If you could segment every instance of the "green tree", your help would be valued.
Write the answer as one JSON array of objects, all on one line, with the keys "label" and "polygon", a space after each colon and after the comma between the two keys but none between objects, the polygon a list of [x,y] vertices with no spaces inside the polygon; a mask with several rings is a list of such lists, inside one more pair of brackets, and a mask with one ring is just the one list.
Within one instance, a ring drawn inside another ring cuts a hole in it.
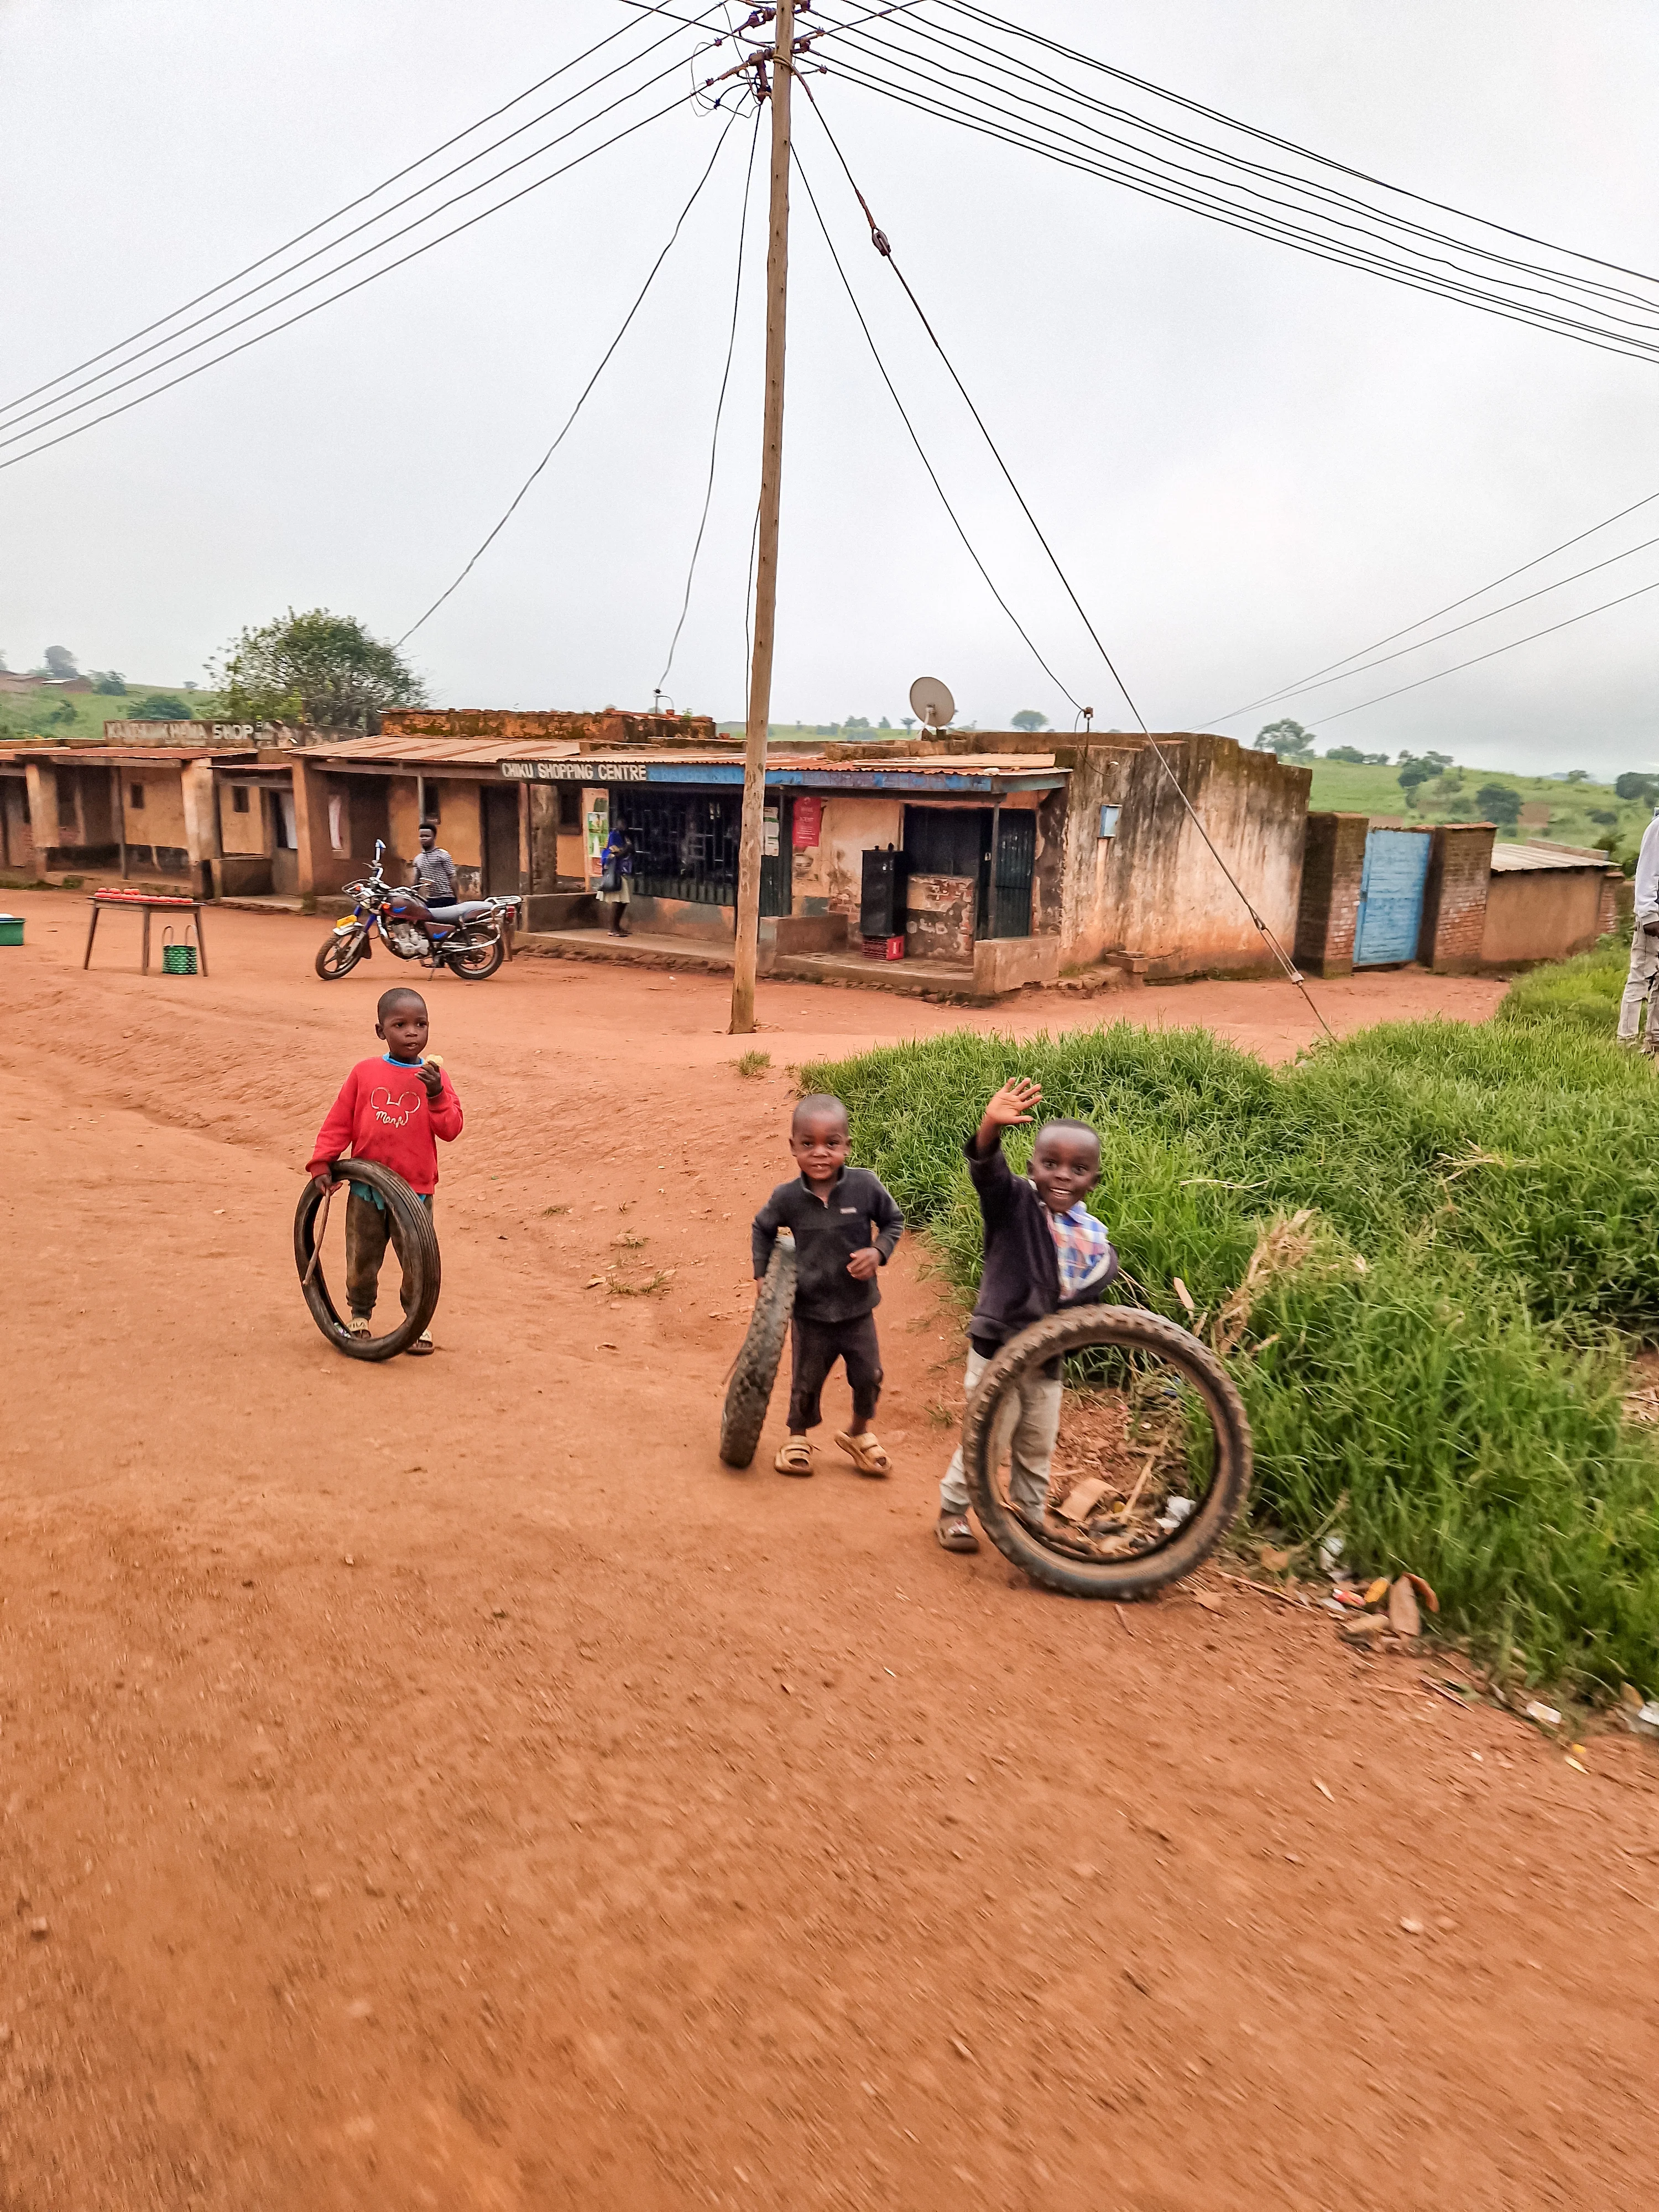
[{"label": "green tree", "polygon": [[146,696],[133,708],[128,719],[153,721],[190,721],[194,718],[189,703],[174,694],[154,693]]},{"label": "green tree", "polygon": [[1011,716],[1011,726],[1020,731],[1033,733],[1046,726],[1048,718],[1039,710],[1026,708],[1017,712]]},{"label": "green tree", "polygon": [[1316,741],[1313,734],[1295,720],[1285,719],[1263,726],[1254,741],[1255,749],[1272,751],[1279,758],[1302,760],[1310,756]]},{"label": "green tree", "polygon": [[1389,765],[1388,755],[1380,753],[1367,753],[1350,744],[1343,744],[1328,750],[1323,757],[1328,761],[1369,767]]},{"label": "green tree", "polygon": [[1475,793],[1475,800],[1484,817],[1501,826],[1514,826],[1518,821],[1521,810],[1521,795],[1509,785],[1492,781],[1481,785]]},{"label": "green tree", "polygon": [[296,614],[291,608],[284,617],[240,634],[213,671],[228,720],[304,723],[329,727],[379,730],[380,714],[388,708],[425,704],[425,687],[392,644],[373,638],[360,622],[319,609]]},{"label": "green tree", "polygon": [[1416,788],[1422,784],[1435,780],[1442,771],[1431,758],[1418,758],[1406,754],[1398,770],[1397,780],[1406,796],[1407,805],[1412,804]]},{"label": "green tree", "polygon": [[1633,772],[1627,772],[1618,776],[1613,787],[1616,797],[1625,802],[1651,801],[1659,791],[1659,781],[1650,775]]},{"label": "green tree", "polygon": [[114,696],[125,696],[127,689],[125,678],[119,672],[111,670],[107,672],[92,672],[94,693],[99,695]]},{"label": "green tree", "polygon": [[1591,781],[1589,772],[1580,768],[1566,773],[1565,780],[1568,784],[1577,784]]},{"label": "green tree", "polygon": [[66,648],[58,646],[46,647],[44,656],[45,672],[53,680],[68,681],[79,674],[76,656]]}]

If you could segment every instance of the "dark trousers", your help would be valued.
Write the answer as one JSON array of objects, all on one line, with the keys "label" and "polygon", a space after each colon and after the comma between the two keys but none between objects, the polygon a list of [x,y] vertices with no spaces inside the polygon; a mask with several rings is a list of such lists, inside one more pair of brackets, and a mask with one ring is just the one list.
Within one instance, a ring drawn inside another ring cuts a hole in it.
[{"label": "dark trousers", "polygon": [[[407,1264],[398,1231],[391,1214],[352,1192],[348,1195],[346,1219],[346,1283],[349,1308],[354,1317],[371,1318],[376,1302],[379,1278],[389,1241],[404,1273],[400,1290],[402,1307],[408,1312],[411,1299]],[[430,1197],[422,1200],[430,1211]]]},{"label": "dark trousers", "polygon": [[793,1373],[787,1424],[790,1433],[803,1433],[821,1422],[820,1392],[837,1359],[842,1359],[854,1400],[853,1434],[861,1434],[870,1428],[879,1397],[883,1375],[873,1313],[867,1313],[840,1322],[821,1322],[796,1314],[792,1320]]}]

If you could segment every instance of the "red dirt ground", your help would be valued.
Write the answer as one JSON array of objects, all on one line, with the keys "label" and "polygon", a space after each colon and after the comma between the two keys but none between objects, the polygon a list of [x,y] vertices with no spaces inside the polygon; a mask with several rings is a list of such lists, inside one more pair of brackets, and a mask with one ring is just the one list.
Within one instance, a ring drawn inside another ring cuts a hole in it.
[{"label": "red dirt ground", "polygon": [[[1216,1613],[1184,1593],[1125,1611],[1040,1595],[994,1556],[948,1559],[930,1535],[961,1345],[903,1247],[882,1310],[895,1480],[878,1486],[828,1459],[810,1484],[722,1470],[712,1449],[721,1384],[747,1307],[747,1218],[786,1166],[786,1078],[738,1079],[719,981],[524,960],[487,986],[434,985],[434,1035],[469,1114],[438,1194],[446,1278],[434,1360],[353,1366],[326,1349],[297,1295],[289,1224],[309,1142],[344,1068],[372,1047],[372,1002],[392,963],[325,988],[310,974],[319,922],[215,912],[209,981],[136,975],[137,923],[105,922],[94,970],[78,969],[85,908],[71,896],[21,895],[31,942],[3,962],[9,1376],[0,1426],[0,1852],[13,1903],[0,1936],[0,2204],[74,2212],[876,2207],[1127,2212],[1652,2205],[1651,2086],[1659,2075],[1659,1767],[1631,1740],[1594,1739],[1581,1774],[1517,1722],[1428,1696],[1413,1663],[1358,1659],[1316,1621],[1214,1579]],[[763,985],[760,1011],[777,1060],[954,1025],[959,1012],[862,993]],[[1287,988],[1203,985],[1101,1001],[1085,1013],[1200,1023],[1279,1056],[1308,1035]],[[1338,1026],[1432,1009],[1481,1018],[1498,988],[1411,974],[1315,987]],[[676,1275],[665,1297],[612,1301],[588,1288],[627,1232]],[[972,1021],[1030,1029],[1080,1018],[1048,996]]]}]

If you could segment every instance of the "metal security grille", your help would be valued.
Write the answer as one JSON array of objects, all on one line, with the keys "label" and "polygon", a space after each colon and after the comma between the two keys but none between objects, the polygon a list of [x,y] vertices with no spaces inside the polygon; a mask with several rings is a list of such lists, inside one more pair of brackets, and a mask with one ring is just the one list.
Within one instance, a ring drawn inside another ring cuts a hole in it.
[{"label": "metal security grille", "polygon": [[1000,816],[994,866],[994,897],[989,934],[997,938],[1022,938],[1030,935],[1036,817],[1028,811],[1004,811]]},{"label": "metal security grille", "polygon": [[640,895],[720,905],[735,903],[742,799],[738,793],[643,793],[636,787],[622,787],[611,789],[611,824],[626,823],[636,845],[632,888]]}]

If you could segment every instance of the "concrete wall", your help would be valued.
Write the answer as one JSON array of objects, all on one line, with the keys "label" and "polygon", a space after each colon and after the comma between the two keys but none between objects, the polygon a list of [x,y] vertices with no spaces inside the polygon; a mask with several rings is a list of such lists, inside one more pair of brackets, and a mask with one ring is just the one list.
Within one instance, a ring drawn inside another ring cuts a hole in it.
[{"label": "concrete wall", "polygon": [[246,811],[236,811],[234,795],[235,778],[217,778],[221,853],[227,856],[247,857],[269,854],[272,843],[264,787],[251,781],[240,787],[246,793]]},{"label": "concrete wall", "polygon": [[969,967],[973,964],[977,884],[973,878],[912,874],[908,880],[905,929],[907,957],[942,961]]},{"label": "concrete wall", "polygon": [[1565,957],[1591,946],[1598,936],[1604,871],[1600,866],[1579,868],[1513,870],[1492,875],[1485,908],[1479,957],[1483,967],[1499,967]]},{"label": "concrete wall", "polygon": [[[626,712],[612,708],[592,712],[545,711],[522,713],[490,709],[389,709],[381,718],[381,735],[390,736],[537,741],[565,740],[586,749],[602,750],[640,745],[682,745],[701,750],[720,744],[712,717]],[[728,744],[720,749],[740,751],[741,747]]]},{"label": "concrete wall", "polygon": [[818,846],[793,854],[793,908],[796,912],[835,912],[850,915],[855,928],[861,898],[861,856],[865,850],[890,844],[902,847],[903,800],[867,794],[841,794],[825,797]]},{"label": "concrete wall", "polygon": [[[122,808],[123,835],[129,847],[167,848],[187,854],[188,842],[179,763],[169,762],[150,769],[123,765],[117,769]],[[135,793],[142,795],[142,805],[134,805]]]},{"label": "concrete wall", "polygon": [[1352,974],[1369,817],[1363,814],[1319,811],[1309,813],[1294,952],[1297,965],[1325,978]]},{"label": "concrete wall", "polygon": [[1437,825],[1432,832],[1419,938],[1419,959],[1436,973],[1467,974],[1475,972],[1484,962],[1483,939],[1492,876],[1491,860],[1496,825],[1489,823]]},{"label": "concrete wall", "polygon": [[13,871],[22,872],[32,879],[40,872],[29,818],[27,783],[25,776],[10,775],[0,778],[0,864]]},{"label": "concrete wall", "polygon": [[[1056,743],[1054,759],[1072,770],[1058,889],[1062,956],[1067,964],[1084,964],[1115,951],[1144,957],[1150,975],[1271,972],[1278,963],[1190,817],[1153,750],[1160,750],[1226,864],[1287,951],[1295,939],[1310,770],[1291,767],[1226,738],[1203,734],[1145,738],[1112,734],[1077,744]],[[1102,805],[1119,808],[1115,835],[1099,835]]]}]

